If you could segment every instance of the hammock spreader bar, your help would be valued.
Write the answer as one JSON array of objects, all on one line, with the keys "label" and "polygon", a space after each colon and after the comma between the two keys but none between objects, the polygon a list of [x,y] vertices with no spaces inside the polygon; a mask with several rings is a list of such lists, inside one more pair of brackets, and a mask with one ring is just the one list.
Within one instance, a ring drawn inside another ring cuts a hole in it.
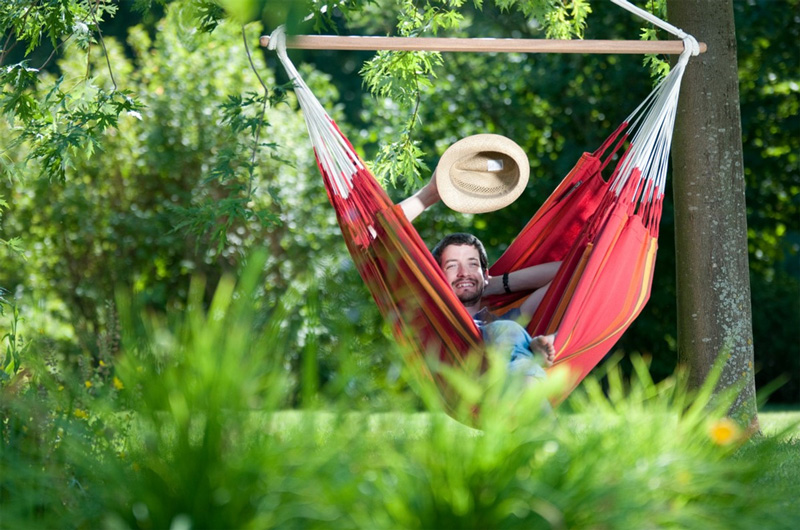
[{"label": "hammock spreader bar", "polygon": [[[281,46],[298,49],[352,50],[436,51],[441,52],[498,52],[543,53],[616,54],[681,54],[688,49],[694,56],[707,51],[706,43],[698,43],[696,39],[679,28],[632,4],[627,0],[610,0],[615,4],[673,35],[682,41],[582,40],[542,39],[451,38],[417,37],[324,36],[320,35],[287,37]],[[260,36],[260,45],[275,50],[275,44],[270,46],[270,36]]]},{"label": "hammock spreader bar", "polygon": [[[286,47],[292,49],[323,50],[378,50],[415,51],[499,53],[548,53],[571,54],[665,54],[676,55],[682,53],[685,47],[683,42],[675,40],[642,41],[638,40],[587,40],[541,39],[475,38],[351,36],[319,35],[287,36]],[[270,36],[260,36],[260,46],[269,47]],[[705,43],[699,43],[699,52],[704,53],[707,48]]]}]

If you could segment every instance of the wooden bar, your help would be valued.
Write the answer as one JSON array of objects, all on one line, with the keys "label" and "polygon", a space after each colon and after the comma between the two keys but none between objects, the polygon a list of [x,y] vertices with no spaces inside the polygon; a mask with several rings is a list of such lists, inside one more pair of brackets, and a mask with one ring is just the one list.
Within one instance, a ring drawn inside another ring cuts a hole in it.
[{"label": "wooden bar", "polygon": [[[332,36],[323,35],[287,36],[287,48],[317,50],[385,50],[408,51],[469,52],[492,52],[600,54],[681,54],[684,48],[683,42],[679,40],[640,41],[636,40],[579,40],[468,38],[403,37]],[[266,47],[269,42],[269,36],[261,36],[260,45]],[[705,43],[699,43],[700,52],[704,53],[707,48]]]}]

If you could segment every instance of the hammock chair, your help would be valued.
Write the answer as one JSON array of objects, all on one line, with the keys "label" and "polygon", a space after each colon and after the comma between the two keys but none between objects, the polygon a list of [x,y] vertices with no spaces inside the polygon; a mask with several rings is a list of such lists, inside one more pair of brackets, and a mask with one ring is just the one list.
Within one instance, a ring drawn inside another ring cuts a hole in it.
[{"label": "hammock chair", "polygon": [[[555,341],[556,356],[552,369],[568,369],[568,389],[553,401],[560,402],[607,353],[640,312],[649,297],[656,252],[667,165],[680,84],[689,55],[698,53],[697,41],[684,33],[684,50],[671,72],[638,107],[593,153],[585,153],[488,272],[496,276],[540,263],[559,261],[563,262],[527,328],[532,336],[558,332]],[[306,85],[287,56],[283,32],[279,29],[269,39],[269,48],[275,49],[295,88],[325,186],[353,261],[398,340],[422,369],[423,375],[436,381],[446,401],[452,396],[436,369],[441,363],[458,370],[474,366],[469,357],[486,355],[478,327],[450,287],[433,256],[401,210],[382,189],[348,141]],[[523,291],[487,297],[483,303],[497,313],[519,305],[531,293]],[[612,174],[606,182],[601,171],[614,162]]]}]

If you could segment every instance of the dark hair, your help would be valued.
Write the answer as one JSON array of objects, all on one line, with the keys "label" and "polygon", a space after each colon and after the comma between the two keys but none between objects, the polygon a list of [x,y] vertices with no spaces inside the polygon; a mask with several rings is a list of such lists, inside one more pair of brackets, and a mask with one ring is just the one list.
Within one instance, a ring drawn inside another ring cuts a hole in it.
[{"label": "dark hair", "polygon": [[441,255],[448,246],[455,245],[470,245],[478,250],[481,267],[484,271],[488,270],[488,257],[482,242],[474,235],[466,233],[454,233],[444,237],[441,241],[438,242],[431,252],[437,262],[441,267]]}]

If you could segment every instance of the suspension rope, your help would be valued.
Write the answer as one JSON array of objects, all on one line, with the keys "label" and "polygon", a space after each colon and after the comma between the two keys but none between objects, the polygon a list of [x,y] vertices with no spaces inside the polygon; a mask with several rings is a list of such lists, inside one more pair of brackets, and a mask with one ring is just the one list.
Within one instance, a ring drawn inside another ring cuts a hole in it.
[{"label": "suspension rope", "polygon": [[295,88],[295,94],[302,109],[311,141],[320,166],[332,180],[334,193],[347,199],[352,189],[352,179],[356,172],[364,168],[363,164],[338,131],[333,121],[301,77],[286,53],[285,29],[280,25],[271,35],[268,49],[276,51],[278,56]]},{"label": "suspension rope", "polygon": [[610,0],[615,4],[660,28],[681,39],[691,52],[692,56],[697,56],[700,52],[705,52],[705,44],[699,44],[695,38],[682,30],[663,20],[651,13],[632,4],[626,0]]}]

